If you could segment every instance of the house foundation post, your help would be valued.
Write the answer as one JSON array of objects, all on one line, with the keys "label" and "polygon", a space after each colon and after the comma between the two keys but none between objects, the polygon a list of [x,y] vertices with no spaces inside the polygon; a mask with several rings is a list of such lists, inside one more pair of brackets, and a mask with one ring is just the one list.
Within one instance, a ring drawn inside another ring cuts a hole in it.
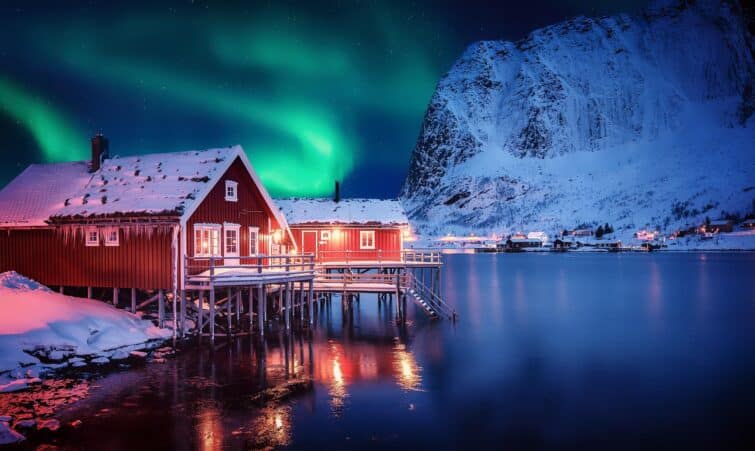
[{"label": "house foundation post", "polygon": [[210,313],[209,322],[210,334],[211,340],[214,340],[215,336],[215,289],[213,285],[210,286],[209,303],[209,309]]},{"label": "house foundation post", "polygon": [[112,301],[113,305],[117,307],[118,303],[118,288],[113,288],[113,296]]},{"label": "house foundation post", "polygon": [[160,328],[164,328],[165,314],[165,305],[164,292],[161,288],[158,292],[158,323]]},{"label": "house foundation post", "polygon": [[231,335],[232,325],[232,316],[233,318],[232,310],[233,298],[232,289],[228,287],[227,292],[227,307],[226,311],[227,321],[227,331],[226,335],[229,336]]},{"label": "house foundation post", "polygon": [[131,313],[136,313],[136,288],[131,288]]},{"label": "house foundation post", "polygon": [[87,297],[88,299],[92,299],[92,288],[93,287],[89,286],[87,288]]},{"label": "house foundation post", "polygon": [[258,306],[258,321],[259,333],[261,336],[264,335],[264,313],[266,301],[264,294],[265,290],[264,289],[264,285],[260,284],[257,288],[258,292],[257,298]]},{"label": "house foundation post", "polygon": [[186,327],[186,292],[183,288],[180,292],[180,319],[181,337],[185,337]]}]

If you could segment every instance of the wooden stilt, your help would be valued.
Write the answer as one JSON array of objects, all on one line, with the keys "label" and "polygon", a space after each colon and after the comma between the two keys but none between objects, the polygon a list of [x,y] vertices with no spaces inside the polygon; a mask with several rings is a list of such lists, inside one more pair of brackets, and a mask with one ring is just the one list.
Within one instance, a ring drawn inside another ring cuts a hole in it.
[{"label": "wooden stilt", "polygon": [[257,289],[258,289],[258,300],[257,298],[258,306],[258,320],[259,334],[262,335],[264,334],[264,311],[266,308],[265,306],[264,285],[260,284]]},{"label": "wooden stilt", "polygon": [[131,311],[132,313],[136,313],[136,288],[131,288]]},{"label": "wooden stilt", "polygon": [[177,335],[178,320],[177,313],[177,290],[175,286],[174,287],[171,294],[172,300],[172,319],[173,339],[176,339]]},{"label": "wooden stilt", "polygon": [[[248,310],[249,318],[249,332],[251,335],[253,328],[253,298],[254,290],[253,286],[249,286]],[[260,309],[258,310],[258,317],[261,313]]]},{"label": "wooden stilt", "polygon": [[308,282],[309,286],[309,292],[308,296],[309,306],[309,316],[310,324],[313,324],[314,320],[314,287],[312,279]]},{"label": "wooden stilt", "polygon": [[64,294],[64,288],[61,284],[61,286],[59,286],[59,292],[60,294]]},{"label": "wooden stilt", "polygon": [[240,316],[242,309],[242,288],[238,288],[236,294],[236,319],[237,327],[241,328],[240,327]]},{"label": "wooden stilt", "polygon": [[118,303],[118,296],[119,292],[117,291],[120,289],[116,288],[113,288],[113,297],[112,301],[113,305],[117,307]]},{"label": "wooden stilt", "polygon": [[203,330],[204,324],[203,307],[204,309],[204,297],[203,292],[199,291],[198,294],[198,306],[197,325],[198,329],[197,330],[200,335],[200,337]]},{"label": "wooden stilt", "polygon": [[93,287],[89,286],[87,288],[87,297],[88,299],[92,299],[92,288]]},{"label": "wooden stilt", "polygon": [[227,302],[226,300],[227,307],[226,311],[227,321],[227,331],[226,335],[229,336],[231,335],[232,325],[232,308],[233,300],[232,289],[228,287],[227,292]]},{"label": "wooden stilt", "polygon": [[180,319],[181,337],[185,337],[186,331],[186,292],[183,288],[180,292]]},{"label": "wooden stilt", "polygon": [[164,292],[161,288],[158,292],[158,323],[160,328],[164,327],[165,315],[165,307]]},{"label": "wooden stilt", "polygon": [[291,315],[292,295],[291,291],[292,283],[286,283],[286,305],[285,318],[286,330],[290,330]]},{"label": "wooden stilt", "polygon": [[300,323],[303,323],[304,319],[304,292],[303,288],[304,282],[300,280],[299,285],[299,305],[300,319]]},{"label": "wooden stilt", "polygon": [[210,336],[213,341],[215,337],[215,291],[214,286],[210,286],[209,303],[209,307],[210,315],[209,320]]}]

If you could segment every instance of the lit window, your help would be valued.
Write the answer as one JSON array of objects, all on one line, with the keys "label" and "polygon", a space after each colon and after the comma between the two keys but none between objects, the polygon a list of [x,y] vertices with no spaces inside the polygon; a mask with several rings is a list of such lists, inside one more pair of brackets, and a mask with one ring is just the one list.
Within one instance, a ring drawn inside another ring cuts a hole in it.
[{"label": "lit window", "polygon": [[194,255],[199,257],[220,256],[220,251],[219,239],[220,231],[220,225],[203,225],[199,226],[195,225],[194,228],[195,239],[194,244]]},{"label": "lit window", "polygon": [[99,246],[100,242],[99,241],[99,232],[97,228],[88,228],[85,233],[86,233],[86,240],[85,242],[86,246]]},{"label": "lit window", "polygon": [[369,230],[371,231],[360,231],[360,249],[375,249],[375,231]]},{"label": "lit window", "polygon": [[104,230],[105,239],[105,246],[119,246],[119,230],[115,227],[108,228]]},{"label": "lit window", "polygon": [[327,230],[323,230],[319,233],[321,233],[321,240],[324,241],[329,241],[331,238],[331,231]]},{"label": "lit window", "polygon": [[238,200],[237,193],[237,182],[229,180],[225,180],[225,200],[235,202]]},{"label": "lit window", "polygon": [[249,255],[257,255],[259,252],[259,227],[249,227]]},{"label": "lit window", "polygon": [[225,228],[225,255],[238,255],[238,228]]}]

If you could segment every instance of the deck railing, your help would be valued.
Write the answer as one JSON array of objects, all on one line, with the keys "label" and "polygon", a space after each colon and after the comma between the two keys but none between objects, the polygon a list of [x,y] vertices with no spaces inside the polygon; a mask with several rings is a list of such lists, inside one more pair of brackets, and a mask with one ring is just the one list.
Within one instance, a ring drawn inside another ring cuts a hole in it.
[{"label": "deck railing", "polygon": [[249,281],[260,282],[287,279],[312,279],[315,274],[315,259],[313,254],[261,255],[251,257],[224,257],[220,256],[202,257],[193,257],[185,256],[184,260],[185,276],[185,284],[202,284],[238,282]]},{"label": "deck railing", "polygon": [[441,264],[441,253],[437,250],[424,249],[392,250],[375,249],[373,250],[320,250],[317,255],[316,259],[318,263],[341,262],[346,263],[375,262],[380,265],[390,263],[430,264],[435,265]]}]

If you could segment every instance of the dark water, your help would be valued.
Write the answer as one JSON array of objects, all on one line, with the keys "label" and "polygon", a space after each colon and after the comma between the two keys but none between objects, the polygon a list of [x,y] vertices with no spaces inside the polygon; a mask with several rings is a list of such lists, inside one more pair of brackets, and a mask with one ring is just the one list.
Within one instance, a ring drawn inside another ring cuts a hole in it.
[{"label": "dark water", "polygon": [[[407,326],[395,325],[391,306],[378,305],[375,297],[363,296],[355,312],[344,321],[338,299],[321,311],[314,331],[288,337],[272,332],[262,344],[247,337],[229,343],[218,339],[214,349],[188,350],[166,363],[114,374],[96,381],[88,398],[62,414],[65,420],[83,419],[81,428],[65,436],[62,445],[74,449],[240,449],[281,445],[299,449],[455,448],[518,449],[588,448],[613,449],[752,449],[755,442],[755,254],[622,254],[502,255],[448,255],[442,278],[445,297],[459,311],[459,323],[431,322],[410,304]],[[250,401],[254,392],[302,377],[312,377],[314,388],[282,402],[261,406]]]}]

